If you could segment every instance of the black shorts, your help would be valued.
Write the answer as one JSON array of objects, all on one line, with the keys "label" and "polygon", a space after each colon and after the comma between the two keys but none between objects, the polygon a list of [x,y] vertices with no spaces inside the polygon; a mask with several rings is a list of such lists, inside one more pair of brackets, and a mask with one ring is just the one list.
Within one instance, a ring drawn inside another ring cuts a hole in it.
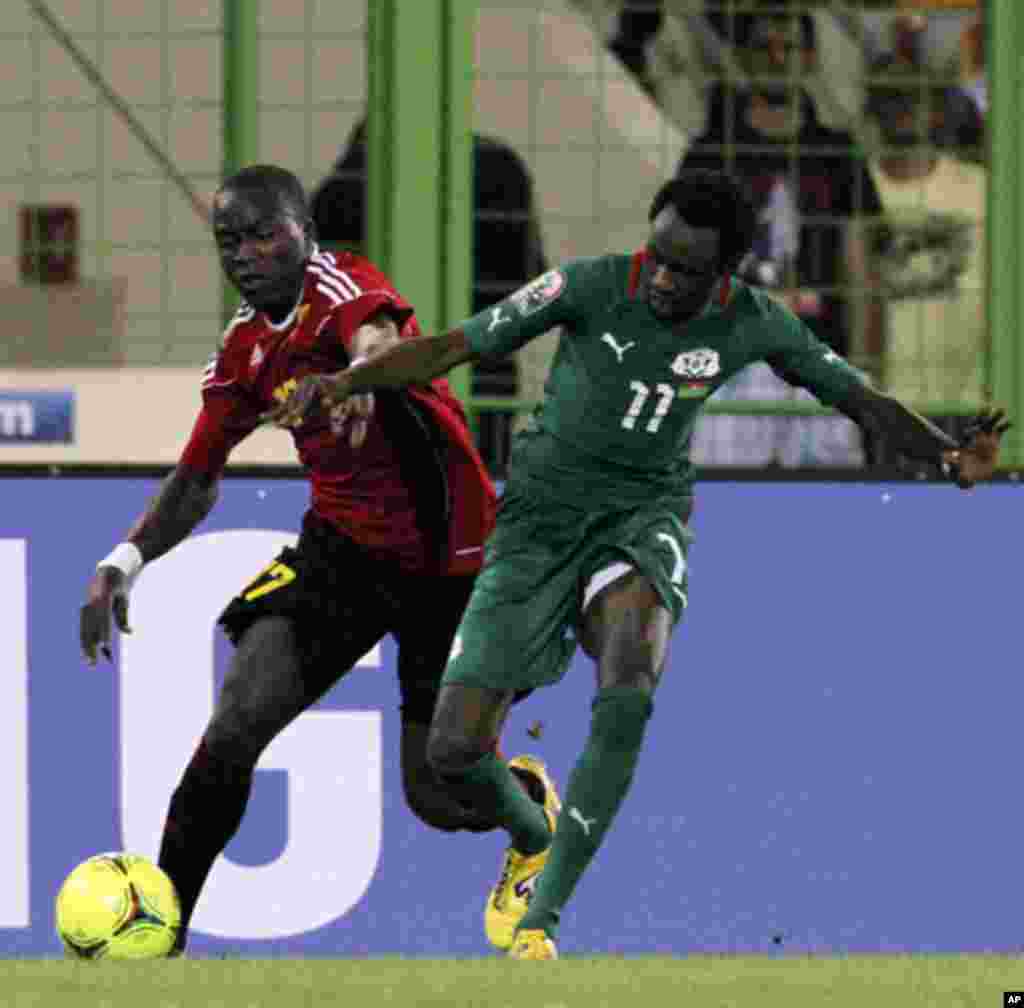
[{"label": "black shorts", "polygon": [[457,627],[473,587],[475,576],[440,576],[413,574],[357,545],[315,515],[307,514],[297,546],[286,549],[233,599],[221,615],[218,623],[236,646],[248,627],[267,616],[283,616],[293,621],[304,674],[316,695],[322,694],[353,667],[358,660],[390,632],[396,639],[403,720],[426,724],[431,720],[440,682]]}]

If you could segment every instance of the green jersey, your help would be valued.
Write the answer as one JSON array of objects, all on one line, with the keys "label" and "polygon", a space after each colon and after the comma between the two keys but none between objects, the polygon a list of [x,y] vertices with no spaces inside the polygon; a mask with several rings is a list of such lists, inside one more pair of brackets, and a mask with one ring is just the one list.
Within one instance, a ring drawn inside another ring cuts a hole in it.
[{"label": "green jersey", "polygon": [[756,361],[768,362],[785,380],[806,388],[826,405],[841,405],[861,379],[857,371],[817,339],[792,313],[762,292],[732,277],[700,316],[678,325],[656,318],[638,289],[640,253],[578,260],[544,274],[503,301],[470,319],[463,327],[472,350],[484,357],[507,355],[548,329],[562,327],[557,351],[545,387],[545,399],[535,410],[530,426],[516,438],[509,483],[531,492],[577,504],[591,501],[603,507],[628,507],[662,498],[675,498],[684,508],[689,500],[695,470],[687,455],[695,421],[705,400],[740,369]]}]

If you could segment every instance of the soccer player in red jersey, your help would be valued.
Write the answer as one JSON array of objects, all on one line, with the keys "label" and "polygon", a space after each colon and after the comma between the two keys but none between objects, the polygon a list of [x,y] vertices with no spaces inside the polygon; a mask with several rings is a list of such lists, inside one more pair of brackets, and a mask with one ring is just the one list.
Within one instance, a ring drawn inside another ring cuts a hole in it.
[{"label": "soccer player in red jersey", "polygon": [[[237,648],[210,721],[171,800],[158,862],[177,886],[184,916],[179,945],[183,949],[190,917],[212,864],[237,830],[248,799],[254,765],[269,742],[355,665],[388,632],[396,637],[402,704],[401,755],[405,796],[415,815],[440,830],[485,830],[497,825],[464,808],[447,793],[425,760],[426,738],[448,652],[483,558],[483,544],[494,523],[496,492],[471,439],[460,404],[442,379],[405,391],[364,396],[296,431],[295,450],[311,476],[312,498],[297,546],[286,549],[228,605],[218,621]],[[356,254],[321,252],[315,244],[304,188],[295,176],[277,166],[247,167],[226,181],[213,198],[212,227],[224,272],[244,299],[203,377],[201,410],[177,466],[122,543],[96,567],[81,614],[81,645],[90,665],[101,651],[110,660],[111,618],[127,633],[128,593],[141,567],[175,547],[207,516],[216,501],[218,481],[232,449],[259,425],[260,413],[283,400],[306,375],[335,372],[420,333],[412,308],[372,263]]]}]

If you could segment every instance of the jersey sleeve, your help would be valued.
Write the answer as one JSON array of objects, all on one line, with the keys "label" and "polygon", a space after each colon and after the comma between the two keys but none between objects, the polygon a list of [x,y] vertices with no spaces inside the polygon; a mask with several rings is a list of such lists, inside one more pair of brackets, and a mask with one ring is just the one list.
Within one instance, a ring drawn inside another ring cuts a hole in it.
[{"label": "jersey sleeve", "polygon": [[204,372],[201,390],[202,396],[202,407],[180,458],[180,463],[198,471],[214,474],[220,474],[232,450],[259,425],[260,408],[249,396],[243,384],[232,354],[226,344],[211,359]]},{"label": "jersey sleeve", "polygon": [[467,320],[461,327],[472,350],[483,357],[499,357],[512,353],[534,338],[559,325],[573,323],[581,317],[581,308],[587,283],[585,269],[582,263],[571,263],[547,271],[500,302]]},{"label": "jersey sleeve", "polygon": [[766,314],[760,321],[763,342],[762,357],[781,378],[793,385],[807,389],[825,405],[840,406],[849,399],[852,390],[863,385],[865,380],[860,372],[818,339],[805,324],[786,308],[767,298],[769,307]]},{"label": "jersey sleeve", "polygon": [[338,264],[322,255],[314,256],[312,268],[318,276],[316,289],[332,304],[333,329],[347,352],[351,351],[352,341],[359,327],[375,314],[384,311],[393,317],[401,331],[413,316],[414,309],[394,288],[383,273],[363,261],[354,265]]},{"label": "jersey sleeve", "polygon": [[393,291],[378,289],[364,294],[355,300],[341,304],[334,311],[335,329],[347,352],[351,351],[353,338],[358,330],[370,317],[384,310],[393,317],[399,329],[403,329],[413,313],[412,307]]}]

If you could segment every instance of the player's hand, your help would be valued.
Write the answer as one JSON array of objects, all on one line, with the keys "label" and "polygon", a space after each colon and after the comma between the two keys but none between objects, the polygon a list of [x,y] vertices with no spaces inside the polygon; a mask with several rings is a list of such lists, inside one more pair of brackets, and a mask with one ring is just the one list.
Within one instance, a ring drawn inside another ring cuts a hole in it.
[{"label": "player's hand", "polygon": [[87,599],[80,612],[80,639],[83,655],[90,666],[95,666],[99,652],[108,660],[112,662],[111,637],[111,614],[119,630],[124,633],[131,633],[128,621],[128,585],[124,572],[115,567],[101,566],[90,581],[87,591]]},{"label": "player's hand", "polygon": [[331,412],[335,407],[345,401],[349,395],[346,376],[342,372],[336,375],[316,374],[302,378],[285,401],[260,416],[261,423],[294,429],[300,427],[307,418]]},{"label": "player's hand", "polygon": [[330,421],[332,433],[341,436],[347,424],[349,429],[349,444],[353,450],[358,450],[365,440],[368,430],[369,420],[373,412],[375,403],[373,393],[359,393],[350,396],[330,409]]},{"label": "player's hand", "polygon": [[961,489],[969,489],[979,482],[987,480],[994,474],[997,464],[1000,439],[1011,426],[1003,410],[987,408],[976,415],[965,430],[961,440],[961,449],[943,452],[943,459],[951,468],[951,476]]}]

